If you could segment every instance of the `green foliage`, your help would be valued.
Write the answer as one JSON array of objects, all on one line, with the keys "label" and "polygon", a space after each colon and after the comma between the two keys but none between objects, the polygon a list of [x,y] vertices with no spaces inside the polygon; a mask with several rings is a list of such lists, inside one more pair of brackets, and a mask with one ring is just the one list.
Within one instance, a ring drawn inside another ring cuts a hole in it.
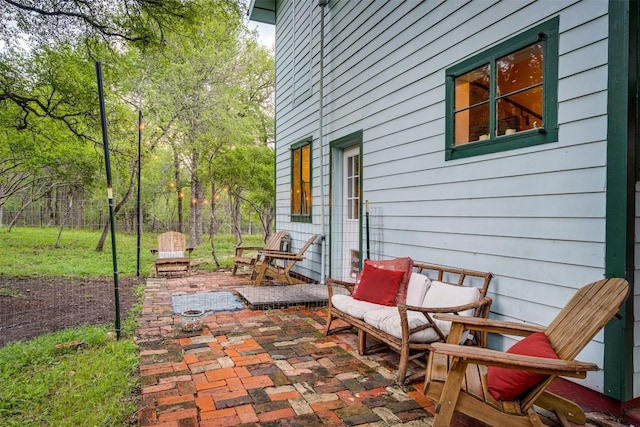
[{"label": "green foliage", "polygon": [[[115,341],[107,334],[107,327],[86,326],[43,336],[27,342],[10,344],[0,349],[0,407],[0,418],[6,426],[38,426],[42,425],[73,426],[85,425],[120,426],[135,410],[134,402],[129,399],[136,385],[135,373],[138,363],[136,348],[131,337]],[[65,345],[77,340],[82,342],[81,346]]]}]

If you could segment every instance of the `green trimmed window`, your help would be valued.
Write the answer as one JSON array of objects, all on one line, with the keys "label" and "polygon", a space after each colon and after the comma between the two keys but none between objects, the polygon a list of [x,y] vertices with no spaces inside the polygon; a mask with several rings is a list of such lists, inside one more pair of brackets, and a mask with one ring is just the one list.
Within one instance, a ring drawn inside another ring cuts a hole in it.
[{"label": "green trimmed window", "polygon": [[559,21],[556,17],[507,40],[446,70],[446,159],[448,160],[514,149],[557,141],[558,27]]},{"label": "green trimmed window", "polygon": [[291,149],[291,213],[293,221],[304,222],[311,222],[312,195],[311,176],[311,157],[312,147],[310,138],[293,145]]}]

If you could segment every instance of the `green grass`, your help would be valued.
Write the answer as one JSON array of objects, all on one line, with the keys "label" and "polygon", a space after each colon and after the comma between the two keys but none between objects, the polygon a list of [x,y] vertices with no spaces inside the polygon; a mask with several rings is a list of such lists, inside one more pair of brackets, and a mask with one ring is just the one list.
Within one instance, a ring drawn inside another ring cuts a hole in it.
[{"label": "green grass", "polygon": [[[30,341],[10,344],[0,349],[0,426],[126,426],[136,410],[134,399],[138,385],[136,374],[139,359],[133,336],[136,325],[134,320],[141,310],[140,301],[130,313],[130,318],[124,320],[122,338],[114,341],[111,325],[80,327],[42,336]],[[20,227],[8,232],[0,227],[0,264],[4,276],[24,276],[107,277],[113,275],[111,240],[108,236],[103,252],[94,251],[100,236],[100,231],[64,230],[58,248],[54,247],[58,230],[53,228],[36,229]],[[119,233],[116,241],[119,276],[136,276],[137,236]],[[231,235],[216,236],[216,249],[219,260],[225,266],[231,265],[236,241]],[[157,235],[144,234],[141,245],[141,274],[147,277],[153,263],[153,257],[149,250],[156,247]],[[192,258],[204,269],[213,269],[210,245],[207,236],[205,243],[195,249]],[[261,244],[260,236],[249,236],[243,244]],[[55,346],[81,340],[82,346]],[[15,293],[0,296],[24,297]],[[138,291],[141,302],[143,286]]]},{"label": "green grass", "polygon": [[[45,335],[29,341],[10,344],[0,349],[0,418],[3,426],[124,426],[136,410],[133,398],[137,383],[135,374],[138,364],[137,350],[132,338],[136,326],[133,319],[141,312],[141,302],[131,311],[132,316],[124,322],[123,332],[124,338],[115,341],[115,334],[106,326],[85,326]],[[79,341],[80,345],[64,345]],[[138,291],[141,297],[144,288],[140,287]]]},{"label": "green grass", "polygon": [[[63,230],[58,247],[54,247],[59,232],[57,228],[37,228],[15,227],[8,233],[6,228],[0,228],[0,263],[3,273],[9,276],[27,276],[106,277],[113,275],[113,267],[111,237],[107,237],[103,250],[99,253],[95,250],[101,234],[100,230]],[[118,274],[124,277],[135,276],[137,272],[137,236],[133,234],[116,233],[116,241]],[[157,247],[157,234],[144,233],[141,240],[140,251],[140,268],[142,276],[148,276],[153,264],[154,257],[149,250]],[[235,238],[231,235],[216,236],[216,253],[222,266],[232,266],[235,244]],[[211,271],[215,269],[212,256],[209,238],[205,235],[203,244],[196,247],[192,255],[193,262],[203,271]],[[245,244],[261,244],[261,236],[245,236]]]}]

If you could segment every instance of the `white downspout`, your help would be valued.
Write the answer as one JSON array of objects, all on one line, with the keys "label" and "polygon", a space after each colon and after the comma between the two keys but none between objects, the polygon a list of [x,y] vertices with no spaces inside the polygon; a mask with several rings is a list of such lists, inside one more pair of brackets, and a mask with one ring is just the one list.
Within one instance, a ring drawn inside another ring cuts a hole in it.
[{"label": "white downspout", "polygon": [[318,131],[320,146],[319,145],[320,168],[320,187],[321,203],[322,207],[321,212],[321,274],[320,283],[325,285],[326,269],[326,233],[325,229],[326,225],[326,208],[327,204],[325,200],[324,154],[323,113],[324,106],[323,91],[324,57],[324,16],[325,6],[328,4],[328,0],[317,0],[320,7],[320,47],[319,70],[319,131]]}]

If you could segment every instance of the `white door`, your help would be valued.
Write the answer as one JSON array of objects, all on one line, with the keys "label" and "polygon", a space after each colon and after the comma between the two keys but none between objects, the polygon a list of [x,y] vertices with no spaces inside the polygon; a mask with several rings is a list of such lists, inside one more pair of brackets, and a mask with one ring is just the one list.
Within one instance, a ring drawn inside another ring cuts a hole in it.
[{"label": "white door", "polygon": [[358,146],[346,148],[343,153],[342,202],[342,274],[343,280],[353,280],[357,275],[361,256],[360,251],[360,192],[361,188],[360,173],[361,168],[360,161],[360,152]]}]

